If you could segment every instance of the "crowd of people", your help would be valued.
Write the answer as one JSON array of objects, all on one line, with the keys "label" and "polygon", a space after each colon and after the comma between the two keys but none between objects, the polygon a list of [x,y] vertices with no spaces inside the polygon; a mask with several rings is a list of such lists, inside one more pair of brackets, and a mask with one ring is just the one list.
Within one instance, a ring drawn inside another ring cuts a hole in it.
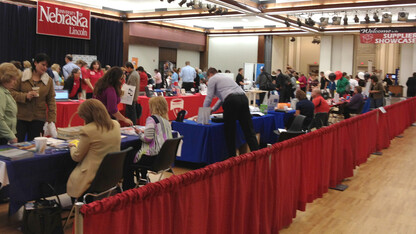
[{"label": "crowd of people", "polygon": [[[50,57],[41,53],[36,55],[31,63],[25,60],[23,68],[17,62],[0,64],[0,144],[14,143],[24,141],[30,141],[42,133],[45,122],[56,122],[55,90],[61,86],[68,91],[70,99],[87,98],[78,108],[78,114],[86,122],[80,132],[80,141],[78,145],[70,145],[71,156],[78,164],[71,174],[67,184],[68,194],[73,197],[79,197],[87,190],[104,156],[108,153],[120,150],[120,122],[130,126],[137,122],[138,112],[137,97],[149,85],[159,88],[174,86],[179,86],[187,91],[196,92],[204,85],[207,93],[203,106],[208,108],[215,96],[219,99],[212,109],[214,111],[223,106],[224,127],[229,157],[236,156],[235,137],[237,119],[241,127],[251,151],[259,149],[250,114],[248,100],[244,91],[244,70],[240,67],[235,81],[214,68],[210,68],[205,72],[190,66],[190,62],[186,62],[184,67],[176,69],[168,62],[164,63],[163,71],[154,68],[154,76],[149,75],[141,65],[136,70],[132,63],[128,62],[122,67],[107,67],[103,69],[97,59],[89,65],[81,59],[73,63],[71,55],[65,55],[66,64],[61,68],[59,64],[51,64]],[[308,128],[316,113],[328,113],[330,108],[322,93],[328,90],[331,96],[353,96],[342,108],[345,119],[349,118],[350,114],[358,111],[365,97],[371,98],[373,107],[382,106],[385,93],[392,84],[391,78],[380,81],[376,75],[360,72],[354,78],[345,72],[325,73],[320,71],[319,75],[312,73],[306,75],[288,67],[285,74],[279,69],[269,74],[262,68],[256,83],[263,90],[280,92],[280,102],[289,102],[291,98],[298,98],[295,115],[306,115],[303,128]],[[145,130],[136,129],[142,146],[131,160],[135,163],[146,165],[152,164],[164,141],[172,137],[172,131],[168,117],[168,106],[164,97],[152,97],[149,101],[150,116],[146,119]],[[117,108],[121,98],[123,83],[135,87],[132,105],[126,105],[125,117]],[[409,97],[416,95],[416,73],[407,81]],[[141,172],[141,178],[146,179],[147,170]],[[307,97],[307,92],[311,92],[311,101]]]}]

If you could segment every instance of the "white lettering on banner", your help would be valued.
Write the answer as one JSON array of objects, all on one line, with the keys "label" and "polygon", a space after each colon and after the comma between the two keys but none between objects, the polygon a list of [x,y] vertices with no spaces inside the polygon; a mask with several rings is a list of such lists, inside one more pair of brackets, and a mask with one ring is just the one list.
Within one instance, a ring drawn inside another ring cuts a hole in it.
[{"label": "white lettering on banner", "polygon": [[416,38],[408,39],[381,39],[377,38],[379,39],[375,39],[375,43],[389,44],[392,43],[416,43]]},{"label": "white lettering on banner", "polygon": [[74,28],[70,27],[69,28],[69,34],[74,35],[87,36],[88,34],[86,33],[88,33],[83,27],[82,30],[78,30]]},{"label": "white lettering on banner", "polygon": [[82,17],[82,13],[78,12],[69,11],[63,10],[59,10],[59,8],[55,7],[55,11],[50,11],[50,7],[46,7],[47,11],[43,6],[40,6],[40,17],[39,21],[43,22],[43,16],[47,22],[51,23],[62,24],[70,26],[76,26],[86,28],[89,26],[88,23],[88,19],[84,17]]}]

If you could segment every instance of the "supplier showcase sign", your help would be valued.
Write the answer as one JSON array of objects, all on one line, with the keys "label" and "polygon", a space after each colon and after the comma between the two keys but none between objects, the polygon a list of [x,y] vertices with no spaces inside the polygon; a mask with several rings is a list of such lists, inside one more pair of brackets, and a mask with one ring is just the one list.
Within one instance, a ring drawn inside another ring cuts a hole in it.
[{"label": "supplier showcase sign", "polygon": [[68,37],[82,39],[90,39],[90,30],[91,24],[90,15],[90,11],[68,7],[44,2],[38,1],[37,6],[37,33],[40,34],[50,35],[64,37]]},{"label": "supplier showcase sign", "polygon": [[382,28],[360,29],[360,37],[361,43],[365,43],[388,44],[399,44],[416,43],[416,27],[403,27],[399,28]]}]

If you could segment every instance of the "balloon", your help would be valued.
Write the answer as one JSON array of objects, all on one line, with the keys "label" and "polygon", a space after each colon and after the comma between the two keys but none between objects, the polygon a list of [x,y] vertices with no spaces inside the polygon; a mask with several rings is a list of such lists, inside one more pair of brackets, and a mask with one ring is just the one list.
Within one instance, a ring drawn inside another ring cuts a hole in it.
[{"label": "balloon", "polygon": [[325,77],[329,77],[329,73],[330,74],[333,72],[329,70],[328,70],[324,72],[325,76]]},{"label": "balloon", "polygon": [[342,72],[341,71],[337,71],[335,72],[336,78],[336,80],[338,80],[342,78]]},{"label": "balloon", "polygon": [[364,80],[364,72],[359,72],[358,75],[359,79]]}]

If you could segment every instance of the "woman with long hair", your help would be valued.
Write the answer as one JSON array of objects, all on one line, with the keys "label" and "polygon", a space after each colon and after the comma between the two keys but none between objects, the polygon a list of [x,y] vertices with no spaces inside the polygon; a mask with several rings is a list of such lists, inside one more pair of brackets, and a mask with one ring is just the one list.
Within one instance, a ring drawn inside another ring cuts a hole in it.
[{"label": "woman with long hair", "polygon": [[87,72],[87,78],[89,79],[91,86],[91,87],[89,85],[86,90],[86,97],[87,99],[92,98],[93,94],[93,88],[90,88],[93,87],[94,87],[97,82],[104,74],[104,73],[101,68],[101,64],[98,60],[94,60],[91,64]]},{"label": "woman with long hair", "polygon": [[50,123],[56,121],[56,111],[55,92],[52,78],[46,73],[50,60],[49,56],[43,53],[41,53],[36,55],[33,61],[31,69],[25,69],[23,73],[22,78],[17,80],[15,87],[11,91],[13,97],[16,101],[18,106],[17,120],[17,137],[19,142],[24,141],[26,136],[28,141],[32,140],[43,132],[43,127],[46,121]]},{"label": "woman with long hair", "polygon": [[67,90],[68,90],[70,100],[71,99],[78,99],[78,95],[82,92],[81,83],[81,70],[78,68],[74,68],[71,72],[71,73],[65,81],[64,84],[64,89]]},{"label": "woman with long hair", "polygon": [[[168,106],[167,102],[164,97],[158,96],[160,97],[152,97],[149,101],[149,107],[151,114],[146,120],[145,130],[140,130],[136,129],[136,131],[139,135],[140,140],[142,141],[142,145],[133,162],[143,165],[151,165],[154,161],[155,157],[159,152],[161,147],[166,140],[172,138],[172,131],[170,123],[168,119]],[[141,170],[141,176],[142,180],[146,180],[147,170]]]},{"label": "woman with long hair", "polygon": [[115,118],[116,120],[121,121],[129,125],[133,125],[132,121],[122,115],[119,111],[117,106],[120,102],[120,98],[122,94],[121,88],[123,76],[124,75],[122,69],[116,66],[109,69],[104,75],[101,79],[99,79],[95,85],[93,94],[95,98],[99,100],[103,103],[111,117]]},{"label": "woman with long hair", "polygon": [[98,100],[94,99],[90,99],[83,102],[78,109],[78,115],[85,121],[85,125],[80,129],[80,137],[78,145],[70,145],[70,150],[71,158],[78,163],[78,164],[72,172],[67,183],[67,191],[68,195],[74,198],[80,197],[89,187],[103,159],[108,153],[120,151],[121,138],[120,125],[117,121],[111,119],[104,105]]}]

